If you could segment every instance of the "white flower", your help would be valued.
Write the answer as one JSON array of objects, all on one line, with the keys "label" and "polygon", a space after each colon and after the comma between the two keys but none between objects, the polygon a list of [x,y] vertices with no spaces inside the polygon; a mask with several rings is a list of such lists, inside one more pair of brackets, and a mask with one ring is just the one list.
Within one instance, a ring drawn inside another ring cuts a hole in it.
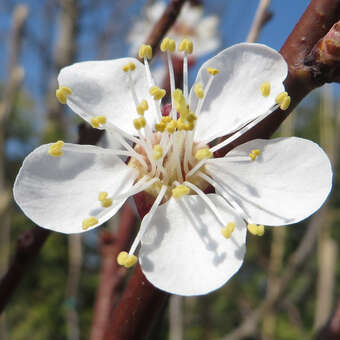
[{"label": "white flower", "polygon": [[[204,16],[204,11],[203,6],[195,5],[186,2],[183,7],[177,20],[168,33],[169,37],[176,41],[180,41],[186,38],[190,38],[194,43],[195,47],[194,52],[194,57],[199,57],[214,51],[220,46],[220,40],[217,29],[219,22],[218,17],[214,15]],[[128,41],[131,45],[131,53],[134,54],[138,51],[139,47],[149,34],[158,20],[162,15],[167,5],[164,1],[157,1],[150,6],[146,7],[144,17],[136,21],[128,35]]]},{"label": "white flower", "polygon": [[[92,125],[115,135],[123,146],[117,150],[59,142],[40,146],[26,158],[15,182],[14,198],[26,215],[41,227],[65,233],[77,233],[99,226],[113,216],[129,196],[144,191],[153,197],[152,209],[145,216],[130,251],[121,253],[117,259],[120,264],[130,268],[137,260],[136,249],[140,244],[139,261],[144,274],[151,283],[162,290],[181,295],[196,295],[205,294],[222,286],[238,271],[244,259],[247,228],[252,234],[263,235],[263,225],[277,226],[295,223],[309,216],[323,204],[331,188],[332,172],[329,160],[319,146],[310,141],[295,137],[266,140],[253,140],[235,148],[223,158],[214,158],[213,153],[230,143],[278,108],[287,109],[291,98],[284,91],[283,81],[287,74],[287,66],[280,54],[263,45],[244,43],[228,48],[209,60],[201,68],[189,95],[185,78],[183,93],[175,88],[173,76],[171,77],[172,109],[170,116],[161,116],[160,100],[165,91],[155,86],[146,58],[151,56],[151,48],[145,45],[139,50],[145,65],[132,58],[77,63],[61,70],[58,79],[60,87],[57,91],[58,98]],[[169,55],[174,49],[174,41],[163,40],[162,49]],[[231,137],[211,148],[207,143],[232,133]],[[204,190],[211,184],[216,193],[205,194]],[[130,156],[127,166],[118,156]],[[190,51],[190,42],[186,41],[184,51]],[[128,142],[136,143],[134,149]]]}]

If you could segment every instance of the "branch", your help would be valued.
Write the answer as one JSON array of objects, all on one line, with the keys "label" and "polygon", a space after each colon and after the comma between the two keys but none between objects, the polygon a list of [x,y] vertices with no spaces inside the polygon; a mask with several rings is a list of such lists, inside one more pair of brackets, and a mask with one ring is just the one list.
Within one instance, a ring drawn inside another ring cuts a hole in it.
[{"label": "branch", "polygon": [[126,203],[119,217],[119,223],[116,235],[110,232],[106,231],[101,232],[100,238],[101,268],[100,277],[95,306],[90,338],[92,340],[104,340],[106,331],[109,327],[110,317],[114,304],[117,300],[120,287],[126,276],[127,270],[120,266],[115,260],[120,252],[127,249],[130,243],[132,234],[136,224],[137,217],[130,204]]}]

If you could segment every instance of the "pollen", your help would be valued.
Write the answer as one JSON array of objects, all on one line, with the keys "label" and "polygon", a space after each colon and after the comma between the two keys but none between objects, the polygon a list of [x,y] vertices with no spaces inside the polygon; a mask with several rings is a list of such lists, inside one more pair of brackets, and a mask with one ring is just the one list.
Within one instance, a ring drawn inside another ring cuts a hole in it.
[{"label": "pollen", "polygon": [[170,52],[174,52],[176,48],[176,44],[174,40],[167,37],[165,38],[164,38],[160,46],[161,51],[164,52],[168,51]]},{"label": "pollen", "polygon": [[201,160],[211,158],[213,154],[212,153],[208,147],[200,149],[196,152],[195,157],[197,160]]},{"label": "pollen", "polygon": [[249,156],[253,162],[254,161],[255,161],[258,156],[260,155],[261,151],[258,149],[253,149],[255,150],[251,150],[250,154],[249,152]]},{"label": "pollen", "polygon": [[159,160],[163,155],[163,151],[162,147],[158,144],[156,144],[153,149],[153,159],[155,160]]},{"label": "pollen", "polygon": [[92,227],[97,224],[98,224],[98,219],[95,217],[91,216],[91,217],[84,219],[82,223],[82,228],[83,230],[87,230],[88,228]]},{"label": "pollen", "polygon": [[189,39],[183,39],[180,43],[178,47],[178,50],[181,52],[186,52],[188,54],[192,54],[193,50],[193,42]]},{"label": "pollen", "polygon": [[139,56],[140,58],[144,58],[151,59],[152,57],[152,47],[150,45],[146,45],[144,44],[140,47],[139,52]]},{"label": "pollen", "polygon": [[152,86],[149,91],[150,95],[153,96],[154,100],[159,100],[163,98],[165,96],[166,92],[165,90],[160,88],[156,86]]},{"label": "pollen", "polygon": [[148,104],[146,100],[142,100],[140,104],[138,104],[136,109],[138,114],[140,115],[144,115],[144,112],[149,108]]},{"label": "pollen", "polygon": [[124,268],[129,268],[135,265],[137,261],[137,257],[134,255],[129,255],[126,251],[121,251],[117,257],[117,263],[120,265],[126,267]]},{"label": "pollen", "polygon": [[275,100],[277,104],[282,104],[283,100],[288,96],[288,93],[286,92],[282,92],[277,95]]},{"label": "pollen", "polygon": [[207,68],[208,73],[212,75],[213,76],[217,75],[219,72],[220,71],[216,68],[209,68],[211,67]]},{"label": "pollen", "polygon": [[288,109],[290,105],[291,101],[291,97],[290,96],[286,96],[283,100],[280,106],[280,109],[284,111]]},{"label": "pollen", "polygon": [[190,188],[184,185],[179,185],[173,189],[172,190],[172,197],[175,197],[173,198],[177,199],[185,195],[188,195],[190,192]]},{"label": "pollen", "polygon": [[155,129],[160,132],[164,132],[165,128],[166,128],[166,124],[163,122],[159,122],[161,123],[156,123],[155,125]]},{"label": "pollen", "polygon": [[146,123],[146,121],[144,117],[142,116],[133,120],[133,123],[136,129],[139,130],[144,127],[145,127]]},{"label": "pollen", "polygon": [[175,120],[171,120],[168,124],[167,122],[166,129],[169,133],[173,133],[176,130],[177,124]]},{"label": "pollen", "polygon": [[64,142],[60,140],[55,143],[51,145],[48,151],[48,153],[50,156],[57,157],[61,156],[63,154],[62,149],[64,145]]},{"label": "pollen", "polygon": [[113,201],[112,199],[107,197],[108,195],[108,193],[106,192],[100,192],[98,196],[98,199],[101,203],[102,207],[105,207],[106,208],[111,206]]},{"label": "pollen", "polygon": [[260,90],[262,94],[263,97],[268,97],[270,94],[271,86],[269,82],[265,82],[260,85]]},{"label": "pollen", "polygon": [[196,95],[199,99],[202,99],[204,96],[204,91],[203,87],[201,83],[196,83],[194,86],[194,91]]},{"label": "pollen", "polygon": [[262,225],[252,224],[248,224],[248,226],[247,227],[249,232],[254,235],[259,236],[263,236],[264,232],[264,226]]},{"label": "pollen", "polygon": [[228,223],[224,228],[222,228],[221,232],[224,237],[226,238],[230,238],[232,234],[235,229],[236,224],[234,223],[236,222],[232,222]]},{"label": "pollen", "polygon": [[188,106],[186,102],[185,98],[182,92],[182,90],[178,89],[177,89],[173,92],[173,96],[176,110],[179,112],[182,118],[186,118],[185,117],[189,112]]},{"label": "pollen", "polygon": [[132,62],[128,62],[130,63],[125,64],[122,68],[124,72],[133,71],[134,71],[136,67],[134,63]]},{"label": "pollen", "polygon": [[91,118],[91,123],[94,128],[97,128],[101,125],[106,123],[106,117],[104,116],[96,116],[98,117]]},{"label": "pollen", "polygon": [[72,90],[68,87],[64,86],[60,86],[56,91],[56,96],[58,100],[61,104],[66,104],[67,100],[67,97],[72,94]]}]

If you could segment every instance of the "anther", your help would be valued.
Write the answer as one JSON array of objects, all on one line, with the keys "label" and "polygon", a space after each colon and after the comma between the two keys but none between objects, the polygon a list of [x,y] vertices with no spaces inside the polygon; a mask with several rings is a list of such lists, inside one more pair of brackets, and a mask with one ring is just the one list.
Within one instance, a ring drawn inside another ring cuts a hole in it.
[{"label": "anther", "polygon": [[281,92],[281,93],[277,95],[275,100],[277,104],[282,104],[284,100],[288,95],[288,93],[286,92]]},{"label": "anther", "polygon": [[153,149],[153,159],[156,160],[160,160],[158,159],[162,158],[163,154],[163,150],[161,146],[159,145],[161,144],[156,144]]},{"label": "anther", "polygon": [[117,263],[120,265],[124,266],[125,268],[129,268],[136,264],[137,260],[137,257],[134,255],[129,255],[126,251],[121,251],[117,257]]},{"label": "anther", "polygon": [[86,230],[91,227],[92,227],[97,224],[98,224],[98,219],[95,217],[91,216],[91,217],[84,219],[82,223],[82,229]]},{"label": "anther", "polygon": [[188,106],[186,102],[185,98],[181,90],[180,89],[176,89],[173,93],[174,102],[176,110],[181,114],[181,117],[185,118],[188,113],[189,113]]},{"label": "anther", "polygon": [[106,123],[106,117],[104,116],[96,116],[98,117],[91,118],[91,123],[94,128],[98,128],[101,124],[102,125]]},{"label": "anther", "polygon": [[163,122],[159,122],[161,123],[156,123],[155,125],[155,129],[160,132],[164,132],[165,128],[166,128],[166,124]]},{"label": "anther", "polygon": [[138,104],[136,109],[138,114],[140,115],[144,115],[144,112],[149,108],[148,104],[146,100],[143,100],[139,103],[141,104]]},{"label": "anther", "polygon": [[235,222],[231,222],[229,223],[223,228],[222,228],[221,232],[224,237],[226,238],[230,238],[232,234],[235,229],[235,224],[236,226]]},{"label": "anther", "polygon": [[181,52],[186,52],[188,54],[192,54],[193,50],[193,42],[189,39],[183,39],[180,43],[178,47],[178,50]]},{"label": "anther", "polygon": [[152,86],[149,91],[150,95],[153,96],[154,100],[159,100],[163,98],[166,94],[166,92],[165,90],[160,88],[156,86]]},{"label": "anther", "polygon": [[271,86],[269,82],[265,82],[260,85],[260,90],[262,94],[264,97],[268,97],[270,94]]},{"label": "anther", "polygon": [[194,91],[196,95],[199,99],[202,99],[204,96],[204,91],[203,87],[201,83],[196,83],[194,86]]},{"label": "anther", "polygon": [[254,235],[259,236],[263,236],[264,232],[264,226],[262,225],[252,224],[248,224],[248,226],[247,227],[249,232]]},{"label": "anther", "polygon": [[251,150],[250,154],[249,152],[249,157],[250,157],[252,161],[256,160],[257,156],[259,156],[261,152],[259,149],[253,149],[255,150]]},{"label": "anther", "polygon": [[140,47],[139,52],[139,56],[140,58],[144,58],[151,59],[152,57],[152,47],[150,45],[146,45],[144,44]]},{"label": "anther", "polygon": [[219,72],[220,71],[216,68],[209,68],[211,67],[207,68],[207,72],[213,76],[217,75]]},{"label": "anther", "polygon": [[64,86],[60,86],[56,91],[56,96],[58,100],[61,104],[66,104],[67,100],[67,97],[72,94],[72,90],[68,87]]},{"label": "anther", "polygon": [[57,157],[61,156],[63,154],[62,149],[64,145],[64,142],[60,140],[55,143],[51,145],[48,151],[48,153],[50,156]]},{"label": "anther", "polygon": [[210,151],[208,147],[200,149],[196,152],[195,157],[197,160],[201,160],[211,158],[213,155],[211,151]]},{"label": "anther", "polygon": [[188,195],[190,192],[190,188],[185,185],[179,185],[173,189],[172,190],[172,198],[173,196],[176,200],[177,199],[185,195]]},{"label": "anther", "polygon": [[133,120],[133,123],[136,129],[139,130],[144,127],[145,127],[146,123],[146,121],[144,117],[142,116]]},{"label": "anther", "polygon": [[105,207],[106,208],[111,206],[112,204],[113,199],[112,201],[112,199],[107,197],[108,195],[108,193],[106,192],[100,192],[98,196],[98,199],[101,203],[102,207]]},{"label": "anther", "polygon": [[283,100],[280,106],[280,109],[283,110],[283,111],[288,109],[290,105],[291,101],[291,97],[290,96],[286,96]]},{"label": "anther", "polygon": [[176,130],[177,124],[175,120],[171,120],[168,124],[167,122],[166,129],[169,133],[173,133]]},{"label": "anther", "polygon": [[125,64],[122,68],[124,72],[132,71],[135,70],[136,67],[134,63],[132,62],[128,62],[130,63]]},{"label": "anther", "polygon": [[176,48],[176,44],[174,40],[167,37],[165,38],[164,38],[160,46],[161,51],[164,52],[168,51],[170,52],[174,52]]}]

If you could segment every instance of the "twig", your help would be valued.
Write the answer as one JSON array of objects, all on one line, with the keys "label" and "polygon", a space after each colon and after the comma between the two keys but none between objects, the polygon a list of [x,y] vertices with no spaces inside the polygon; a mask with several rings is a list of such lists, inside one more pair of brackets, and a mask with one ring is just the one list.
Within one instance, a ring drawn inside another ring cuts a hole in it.
[{"label": "twig", "polygon": [[259,3],[252,25],[247,37],[246,41],[250,43],[253,43],[257,41],[260,33],[262,29],[265,25],[272,17],[272,13],[268,10],[271,0],[260,0]]},{"label": "twig", "polygon": [[105,333],[108,328],[110,320],[110,316],[114,305],[118,297],[118,292],[123,280],[125,279],[127,271],[122,267],[118,265],[115,259],[120,252],[127,249],[136,223],[136,215],[130,204],[126,203],[123,208],[119,221],[118,229],[116,235],[107,231],[103,231],[100,236],[101,268],[99,283],[96,300],[90,338],[92,340],[105,340]]}]

